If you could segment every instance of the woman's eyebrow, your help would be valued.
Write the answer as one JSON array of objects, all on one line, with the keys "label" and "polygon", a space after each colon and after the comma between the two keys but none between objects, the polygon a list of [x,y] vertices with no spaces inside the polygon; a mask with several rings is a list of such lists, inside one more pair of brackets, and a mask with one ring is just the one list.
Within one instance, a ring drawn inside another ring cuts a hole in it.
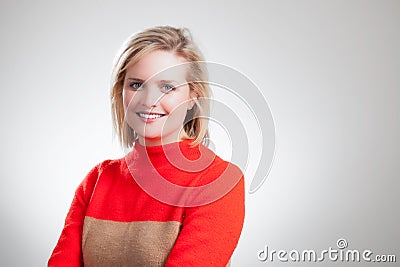
[{"label": "woman's eyebrow", "polygon": [[137,78],[127,78],[127,80],[137,81],[142,82],[144,82],[144,80]]},{"label": "woman's eyebrow", "polygon": [[[175,80],[159,80],[159,82],[174,83],[179,83]],[[142,79],[133,77],[129,77],[126,79],[130,80],[141,81],[145,81]]]},{"label": "woman's eyebrow", "polygon": [[177,84],[178,82],[174,80],[161,80],[158,82],[163,83],[173,83]]}]

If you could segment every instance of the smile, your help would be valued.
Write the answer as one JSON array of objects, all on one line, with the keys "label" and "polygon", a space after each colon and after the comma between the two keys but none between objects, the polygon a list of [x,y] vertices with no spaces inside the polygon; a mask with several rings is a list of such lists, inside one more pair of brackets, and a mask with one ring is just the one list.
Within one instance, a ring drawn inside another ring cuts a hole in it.
[{"label": "smile", "polygon": [[143,113],[137,112],[139,113],[136,113],[139,117],[147,119],[154,119],[159,118],[163,116],[165,116],[165,114],[160,114],[152,113],[148,114],[150,113]]}]

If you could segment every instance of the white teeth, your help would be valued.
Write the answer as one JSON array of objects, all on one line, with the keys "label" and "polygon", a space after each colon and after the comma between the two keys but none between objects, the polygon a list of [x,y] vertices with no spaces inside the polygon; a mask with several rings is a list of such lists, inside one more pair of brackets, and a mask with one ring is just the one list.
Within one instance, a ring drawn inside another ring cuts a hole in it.
[{"label": "white teeth", "polygon": [[150,114],[142,113],[138,113],[139,116],[143,118],[149,119],[153,119],[162,117],[164,115],[158,114]]}]

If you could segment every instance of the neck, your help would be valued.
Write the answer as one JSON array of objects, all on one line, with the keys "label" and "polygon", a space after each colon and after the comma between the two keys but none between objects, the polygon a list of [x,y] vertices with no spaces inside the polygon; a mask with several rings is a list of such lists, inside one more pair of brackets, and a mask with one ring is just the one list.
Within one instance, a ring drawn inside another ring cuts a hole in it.
[{"label": "neck", "polygon": [[172,137],[166,136],[168,137],[158,138],[147,138],[140,136],[138,138],[138,140],[137,140],[140,145],[149,147],[152,146],[158,146],[167,144],[172,143],[178,142],[186,140],[191,139],[186,133],[184,130],[182,130],[179,136]]}]

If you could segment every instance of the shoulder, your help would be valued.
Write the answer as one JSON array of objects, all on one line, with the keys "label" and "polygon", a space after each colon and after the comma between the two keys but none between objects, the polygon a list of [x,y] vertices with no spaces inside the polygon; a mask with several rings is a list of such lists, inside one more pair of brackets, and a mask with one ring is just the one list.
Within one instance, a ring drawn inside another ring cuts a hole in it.
[{"label": "shoulder", "polygon": [[227,168],[232,169],[232,171],[242,173],[241,169],[234,163],[223,159],[217,154],[209,148],[202,145],[201,145],[204,150],[202,150],[208,152],[205,154],[211,155],[212,158],[213,156],[213,160],[208,169],[211,172],[220,172],[226,169]]},{"label": "shoulder", "polygon": [[234,163],[223,159],[215,153],[210,149],[206,147],[205,147],[213,157],[213,159],[211,163],[207,168],[205,171],[203,177],[207,180],[203,180],[203,183],[209,183],[213,181],[221,178],[225,178],[231,180],[239,181],[243,176],[243,173],[241,169]]},{"label": "shoulder", "polygon": [[97,164],[98,168],[98,176],[103,176],[116,177],[129,175],[130,173],[126,163],[125,157],[121,157],[123,158],[111,159],[107,159]]},{"label": "shoulder", "polygon": [[212,206],[218,205],[221,207],[230,207],[230,205],[236,205],[244,201],[244,176],[241,169],[235,164],[229,161],[223,159],[213,152],[214,156],[212,163],[207,168],[203,170],[200,176],[200,179],[196,186],[198,189],[193,196],[191,204],[194,203],[194,206],[198,205],[200,206],[213,203]]},{"label": "shoulder", "polygon": [[124,158],[119,158],[117,159],[107,159],[102,161],[98,163],[93,167],[92,167],[83,180],[81,184],[81,187],[92,187],[97,181],[100,176],[105,174],[105,173],[109,174],[114,173],[114,174],[118,172],[121,173],[125,171],[123,170],[126,170],[125,166],[126,166]]}]

